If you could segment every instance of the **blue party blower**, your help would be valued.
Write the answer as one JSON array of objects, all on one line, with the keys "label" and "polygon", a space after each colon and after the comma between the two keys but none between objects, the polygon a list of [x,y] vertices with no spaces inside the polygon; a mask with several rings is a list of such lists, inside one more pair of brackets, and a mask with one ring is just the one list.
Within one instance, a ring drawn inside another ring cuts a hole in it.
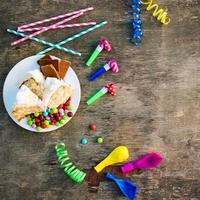
[{"label": "blue party blower", "polygon": [[113,59],[111,60],[105,65],[101,67],[91,75],[88,79],[90,81],[94,81],[94,80],[102,75],[109,70],[112,70],[113,73],[117,73],[119,70],[119,68],[117,64],[116,60]]},{"label": "blue party blower", "polygon": [[115,182],[116,184],[117,185],[124,196],[127,197],[128,200],[132,200],[135,199],[137,192],[137,187],[131,182],[127,180],[121,179],[114,177],[111,173],[107,173],[106,176],[107,179]]}]

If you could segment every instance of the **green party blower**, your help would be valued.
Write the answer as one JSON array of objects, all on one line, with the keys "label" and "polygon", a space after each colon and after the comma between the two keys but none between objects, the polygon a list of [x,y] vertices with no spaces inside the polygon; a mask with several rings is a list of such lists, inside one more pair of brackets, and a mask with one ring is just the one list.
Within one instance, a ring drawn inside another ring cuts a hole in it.
[{"label": "green party blower", "polygon": [[116,90],[114,84],[110,83],[105,86],[94,95],[88,99],[86,103],[88,104],[86,105],[90,105],[92,104],[103,96],[104,94],[109,93],[112,95],[110,96],[116,96]]},{"label": "green party blower", "polygon": [[112,48],[109,42],[107,41],[109,40],[103,39],[102,39],[99,44],[96,48],[94,52],[92,54],[89,59],[86,63],[86,64],[88,67],[91,66],[91,65],[101,52],[103,49],[107,52],[109,52],[113,49]]}]

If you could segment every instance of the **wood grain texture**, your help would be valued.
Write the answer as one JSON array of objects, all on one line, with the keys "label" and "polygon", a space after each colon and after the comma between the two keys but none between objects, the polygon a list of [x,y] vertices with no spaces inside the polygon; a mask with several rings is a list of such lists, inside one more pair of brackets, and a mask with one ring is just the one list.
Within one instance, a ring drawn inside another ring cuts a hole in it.
[{"label": "wood grain texture", "polygon": [[[90,6],[94,6],[96,10],[80,18],[77,22],[108,20],[110,24],[68,44],[67,47],[82,52],[84,56],[80,58],[55,50],[51,54],[71,61],[74,69],[78,75],[81,83],[82,93],[81,103],[78,112],[70,123],[57,131],[46,134],[33,134],[16,126],[8,116],[1,100],[0,109],[1,113],[0,130],[0,200],[100,200],[107,199],[120,200],[124,199],[112,183],[105,181],[100,182],[98,193],[89,193],[87,182],[80,185],[75,185],[64,175],[62,170],[57,167],[54,151],[54,145],[61,140],[67,144],[69,152],[75,163],[81,168],[87,171],[102,159],[117,145],[126,145],[130,151],[130,160],[149,151],[156,151],[162,153],[166,158],[165,162],[158,169],[151,171],[143,171],[130,177],[136,183],[139,189],[137,200],[172,200],[176,199],[185,200],[196,200],[200,199],[200,94],[200,0],[156,0],[163,8],[167,8],[172,22],[169,26],[162,26],[143,8],[142,16],[144,35],[142,45],[136,48],[129,43],[131,33],[130,18],[130,1],[120,0],[106,0],[102,1],[92,0],[12,0],[8,1],[2,0],[0,4],[0,58],[1,62],[0,79],[1,88],[10,69],[23,58],[30,56],[44,48],[42,45],[29,41],[11,49],[10,43],[18,38],[5,32],[6,27],[14,28],[21,24]],[[85,101],[93,92],[109,81],[116,82],[118,89],[118,95],[115,99],[107,96],[93,106],[86,106]],[[108,73],[94,82],[89,83],[86,78],[93,70],[107,62],[110,58],[116,58],[119,62],[121,72],[117,74]],[[113,45],[114,49],[111,54],[102,53],[91,69],[84,68],[86,60],[100,39],[106,37]],[[44,34],[39,37],[52,42],[58,41],[82,30],[82,28],[75,29],[55,30]],[[93,122],[97,124],[98,130],[93,134],[88,136],[89,144],[85,146],[80,145],[79,140],[88,133],[88,125]],[[95,144],[95,137],[99,135],[104,136],[104,145]]]}]

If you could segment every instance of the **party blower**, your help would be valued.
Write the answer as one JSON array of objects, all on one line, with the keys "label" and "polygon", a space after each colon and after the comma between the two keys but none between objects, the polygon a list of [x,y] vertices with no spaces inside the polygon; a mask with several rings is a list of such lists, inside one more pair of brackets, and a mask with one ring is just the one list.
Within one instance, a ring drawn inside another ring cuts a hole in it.
[{"label": "party blower", "polygon": [[116,90],[114,84],[110,83],[105,86],[94,95],[88,99],[86,103],[88,104],[86,105],[90,105],[92,104],[99,99],[104,95],[107,93],[110,93],[111,96],[116,96]]},{"label": "party blower", "polygon": [[113,60],[110,60],[107,64],[102,67],[101,67],[95,72],[90,76],[88,80],[90,81],[94,81],[94,80],[102,75],[106,72],[110,70],[114,73],[118,73],[119,72],[119,68],[116,60],[115,59],[111,59]]},{"label": "party blower", "polygon": [[118,187],[124,196],[127,197],[128,200],[132,200],[136,197],[137,191],[137,187],[132,182],[127,180],[121,179],[114,177],[111,173],[107,173],[106,176],[107,179],[115,182],[115,183]]},{"label": "party blower", "polygon": [[94,52],[92,54],[89,59],[86,63],[86,64],[88,67],[91,66],[91,65],[97,57],[102,51],[103,50],[107,51],[105,52],[109,52],[113,49],[112,48],[109,42],[107,41],[109,40],[103,39],[102,39],[99,44],[96,48]]},{"label": "party blower", "polygon": [[129,154],[128,149],[126,146],[119,146],[113,150],[106,158],[95,167],[94,168],[96,171],[98,173],[104,169],[105,167],[113,164],[120,163],[125,161],[129,158]]},{"label": "party blower", "polygon": [[152,153],[148,153],[138,159],[127,163],[122,166],[121,165],[121,170],[123,173],[127,173],[133,171],[137,169],[152,169],[156,167],[160,164],[163,159],[163,158],[160,154],[153,152]]}]

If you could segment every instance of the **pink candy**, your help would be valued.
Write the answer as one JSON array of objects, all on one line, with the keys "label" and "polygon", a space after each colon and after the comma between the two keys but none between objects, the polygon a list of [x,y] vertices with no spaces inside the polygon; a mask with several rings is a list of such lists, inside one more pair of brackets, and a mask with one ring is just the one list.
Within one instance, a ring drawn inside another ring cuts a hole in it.
[{"label": "pink candy", "polygon": [[103,48],[108,52],[109,52],[113,49],[112,48],[109,42],[107,41],[109,40],[103,39],[101,40],[99,45]]},{"label": "pink candy", "polygon": [[58,110],[60,114],[64,113],[64,110],[61,108]]},{"label": "pink candy", "polygon": [[37,127],[36,124],[32,124],[32,126],[31,127],[35,129]]},{"label": "pink candy", "polygon": [[109,64],[110,68],[111,69],[113,73],[115,73],[119,72],[119,68],[116,60],[115,59],[111,59],[113,60],[110,60],[108,64]]}]

